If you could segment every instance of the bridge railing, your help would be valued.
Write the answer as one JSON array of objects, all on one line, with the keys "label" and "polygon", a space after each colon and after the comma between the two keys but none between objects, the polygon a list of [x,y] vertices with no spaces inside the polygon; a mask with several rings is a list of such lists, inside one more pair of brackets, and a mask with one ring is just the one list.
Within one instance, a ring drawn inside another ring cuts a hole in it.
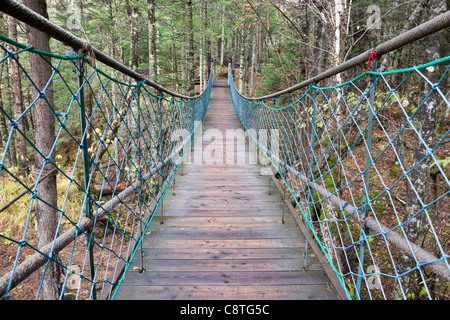
[{"label": "bridge railing", "polygon": [[[450,13],[441,16],[367,52],[300,84],[279,92],[258,98],[246,97],[236,89],[230,67],[229,80],[235,109],[244,127],[259,147],[261,155],[269,159],[284,182],[294,205],[308,228],[307,243],[311,234],[322,250],[350,299],[448,299],[450,278],[449,253],[449,227],[450,157],[448,152],[450,103],[448,93],[450,56],[406,69],[382,72],[377,71],[379,56],[448,26]],[[360,68],[362,61],[369,61],[369,69],[347,82],[333,86],[319,86],[318,82],[350,68]],[[305,247],[305,268],[308,256],[308,242]]]},{"label": "bridge railing", "polygon": [[[207,89],[198,96],[189,97],[178,94],[150,81],[94,48],[90,48],[91,56],[78,55],[73,53],[61,55],[37,50],[0,35],[0,72],[1,76],[0,129],[1,144],[0,149],[0,242],[2,260],[0,270],[0,296],[4,299],[34,299],[49,298],[46,287],[56,287],[57,296],[52,299],[108,299],[113,297],[134,256],[142,254],[139,245],[160,205],[165,193],[192,141],[206,112],[212,85],[212,71]],[[13,1],[6,1],[0,10],[8,12],[7,3],[11,2],[19,19],[46,27],[49,34],[66,43],[72,44],[75,50],[84,42]],[[54,127],[54,136],[50,138],[50,151],[44,151],[33,133],[37,108],[44,108],[52,113],[47,125]],[[40,230],[34,228],[43,210],[51,213],[54,232],[50,241],[42,246],[38,241]],[[32,75],[30,60],[33,56],[47,63],[51,73],[44,88],[38,88]],[[13,70],[21,82],[19,92],[10,91]],[[49,188],[54,188],[57,193],[49,195]],[[20,93],[21,103],[14,104],[17,98]],[[97,68],[100,61],[105,63]]]}]

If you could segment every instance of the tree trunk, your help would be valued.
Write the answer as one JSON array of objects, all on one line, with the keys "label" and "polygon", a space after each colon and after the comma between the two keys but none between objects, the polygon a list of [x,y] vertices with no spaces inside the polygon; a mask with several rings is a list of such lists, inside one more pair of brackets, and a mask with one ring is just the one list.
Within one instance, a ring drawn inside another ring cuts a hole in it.
[{"label": "tree trunk", "polygon": [[220,48],[220,65],[223,66],[224,64],[224,53],[225,35],[225,23],[224,19],[225,15],[225,4],[222,4],[221,11],[221,16],[222,14],[221,21],[221,29]]},{"label": "tree trunk", "polygon": [[245,31],[247,31],[245,45],[244,67],[244,82],[246,90],[245,93],[247,95],[249,94],[248,89],[250,73],[251,56],[251,52],[252,48],[251,49],[252,42],[252,38],[253,36],[251,32],[251,29],[247,30]]},{"label": "tree trunk", "polygon": [[156,25],[155,4],[155,0],[148,0],[148,29],[149,37],[148,35],[149,43],[149,79],[150,79],[156,82],[157,80],[156,55]]},{"label": "tree trunk", "polygon": [[203,90],[204,72],[204,65],[205,67],[204,58],[204,53],[206,53],[206,38],[205,40],[206,26],[207,22],[206,21],[206,7],[205,0],[202,0],[201,3],[200,15],[203,22],[200,33],[199,59],[199,65],[200,87],[200,92],[204,91]]},{"label": "tree trunk", "polygon": [[117,41],[118,45],[118,51],[119,61],[120,61],[125,64],[124,58],[123,47],[123,42],[122,31],[123,27],[122,27],[120,19],[118,17],[120,16],[119,11],[120,13],[121,8],[119,8],[120,2],[118,5],[117,0],[115,0],[114,3],[114,10],[117,23],[115,26],[117,30],[118,37]]},{"label": "tree trunk", "polygon": [[192,0],[188,0],[187,3],[188,26],[188,31],[189,35],[188,36],[189,41],[188,50],[187,62],[188,66],[188,91],[191,96],[195,95],[194,86],[194,36],[193,13],[193,5]]},{"label": "tree trunk", "polygon": [[[36,187],[37,195],[35,205],[35,218],[37,245],[40,248],[54,240],[58,222],[57,203],[57,192],[56,175],[51,175]],[[49,105],[54,107],[53,98],[53,91],[52,84],[49,84],[45,91],[45,95],[36,101],[34,108],[35,144],[40,153],[55,164],[55,154],[51,152],[55,139],[55,119],[52,111]],[[58,299],[61,292],[60,271],[57,263],[51,261],[47,267],[42,267],[39,271],[40,277],[44,277],[40,297],[41,299],[50,300]],[[43,91],[52,74],[52,68],[45,60],[49,62],[50,58],[46,57],[42,57],[36,54],[30,54],[30,61],[33,81],[39,91]],[[49,39],[47,35],[36,29],[27,26],[27,35],[29,44],[37,49],[50,52]],[[48,18],[47,7],[46,1],[36,0],[25,0],[24,4],[32,10],[45,17]],[[45,164],[44,177],[48,171],[53,170],[53,165],[49,163],[37,152],[35,154],[35,175],[36,179]],[[34,96],[39,96],[40,92],[33,88],[33,92]],[[53,255],[53,260],[59,260],[58,255]]]},{"label": "tree trunk", "polygon": [[175,37],[176,32],[174,28],[174,24],[172,24],[172,41],[173,61],[173,68],[174,80],[176,91],[177,93],[178,91],[179,82],[178,67],[177,49]]},{"label": "tree trunk", "polygon": [[138,9],[137,4],[134,4],[132,0],[130,5],[130,0],[126,0],[126,9],[130,26],[130,52],[129,65],[132,70],[137,70],[138,66],[138,23],[137,25]]},{"label": "tree trunk", "polygon": [[208,5],[208,1],[204,1],[202,7],[203,14],[204,28],[204,33],[203,31],[204,39],[204,53],[206,61],[205,62],[204,69],[206,73],[206,75],[204,78],[204,85],[205,85],[211,70],[210,69],[211,65],[210,63],[212,58],[211,51],[211,39],[209,30],[209,26]]},{"label": "tree trunk", "polygon": [[[14,113],[12,102],[11,84],[11,80],[9,76],[4,77],[5,83],[1,85],[8,89],[5,90],[3,98],[3,107],[7,113],[12,118]],[[15,139],[10,139],[9,146],[7,152],[8,166],[15,167],[17,166],[16,143]],[[5,135],[7,140],[9,135],[9,131],[12,127],[10,125],[5,126],[7,134]],[[6,73],[8,76],[10,73],[10,67],[8,63],[5,63]]]},{"label": "tree trunk", "polygon": [[[422,99],[427,99],[417,112],[415,119],[418,123],[417,127],[419,134],[423,140],[424,144],[416,137],[416,144],[413,152],[414,168],[409,175],[410,181],[408,187],[406,205],[406,212],[402,222],[411,219],[404,227],[406,238],[413,243],[417,244],[421,243],[427,232],[427,214],[426,209],[419,213],[423,208],[422,204],[429,204],[430,180],[430,167],[432,159],[428,153],[428,148],[432,148],[436,129],[436,115],[438,107],[438,98],[439,94],[435,91],[430,94],[433,89],[427,81],[423,80]],[[424,40],[426,61],[431,61],[440,58],[440,43],[443,43],[442,38],[442,31],[429,36]],[[446,3],[441,0],[434,0],[429,2],[430,13],[429,20],[437,16],[446,11]],[[426,68],[422,72],[431,83],[438,83],[442,72],[440,72],[440,65],[436,65],[432,68]],[[399,257],[398,267],[400,274],[415,267],[415,262],[405,254]],[[400,278],[404,294],[408,295],[412,290],[414,278],[411,273]],[[404,298],[399,285],[394,291],[393,298]]]},{"label": "tree trunk", "polygon": [[[335,5],[334,10],[335,10],[334,14],[334,18],[335,28],[334,33],[335,37],[334,38],[334,48],[335,60],[333,65],[337,65],[340,63],[341,43],[341,20],[343,13],[344,10],[342,0],[334,0]],[[341,82],[340,74],[337,74],[336,77],[338,84],[342,83]]]},{"label": "tree trunk", "polygon": [[254,93],[254,81],[256,69],[257,51],[257,36],[255,33],[252,38],[252,46],[251,65],[251,72],[250,85],[250,89],[249,93],[251,97]]},{"label": "tree trunk", "polygon": [[203,90],[204,71],[204,59],[203,54],[204,38],[202,35],[200,40],[199,55],[199,76],[200,92],[204,91]]},{"label": "tree trunk", "polygon": [[245,47],[245,32],[244,28],[241,29],[240,38],[240,53],[239,72],[239,91],[242,95],[243,94],[244,76],[244,67]]},{"label": "tree trunk", "polygon": [[[341,27],[342,23],[341,22],[344,10],[343,0],[334,0],[335,6],[334,11],[335,9],[334,16],[335,29],[334,32],[334,52],[335,60],[332,66],[336,66],[340,64],[341,60],[340,58],[341,54]],[[336,85],[338,85],[342,83],[341,73],[336,74]],[[339,113],[338,111],[338,115],[339,117]]]},{"label": "tree trunk", "polygon": [[315,30],[313,34],[315,38],[315,41],[313,49],[313,59],[316,59],[312,63],[312,76],[315,76],[321,73],[323,68],[322,66],[323,62],[322,50],[324,42],[324,35],[323,37],[324,29],[324,23],[320,15],[323,10],[323,6],[318,6],[319,13],[317,16],[317,20]]},{"label": "tree trunk", "polygon": [[262,24],[258,24],[258,31],[257,29],[258,35],[258,50],[257,65],[256,69],[259,73],[260,69],[260,65],[262,64],[262,53],[263,41],[262,28]]},{"label": "tree trunk", "polygon": [[[19,57],[18,55],[14,58],[18,60],[10,59],[11,64],[10,68],[11,82],[11,86],[13,101],[14,118],[18,119],[21,115],[23,111],[22,94],[22,90],[20,74],[18,62]],[[25,138],[25,116],[18,121],[17,120],[16,142],[16,146],[18,154],[18,163],[19,171],[23,176],[28,174],[27,156]],[[14,18],[9,15],[7,19],[8,25],[8,37],[13,40],[17,41],[17,24]]]},{"label": "tree trunk", "polygon": [[233,36],[231,40],[231,69],[232,75],[233,77],[235,75],[234,71],[234,67],[236,63],[237,56],[236,52],[238,32],[237,34],[236,29],[233,29]]},{"label": "tree trunk", "polygon": [[[6,118],[3,112],[0,112],[0,132],[3,134],[0,134],[0,148],[2,148],[3,153],[7,152],[7,150],[5,150],[8,137],[7,133],[9,128],[8,127],[6,120]],[[4,66],[7,64],[0,64],[0,101],[1,105],[4,105],[4,100],[2,88],[4,87],[2,83],[3,78],[4,79],[3,75],[4,71]],[[2,153],[0,156],[3,157]],[[0,17],[0,21],[1,23],[1,19]]]}]

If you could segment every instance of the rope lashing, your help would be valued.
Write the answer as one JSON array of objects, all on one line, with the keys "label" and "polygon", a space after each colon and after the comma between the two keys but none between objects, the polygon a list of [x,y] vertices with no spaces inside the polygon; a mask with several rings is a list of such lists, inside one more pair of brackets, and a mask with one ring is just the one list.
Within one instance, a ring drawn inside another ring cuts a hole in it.
[{"label": "rope lashing", "polygon": [[375,71],[375,58],[377,57],[377,53],[374,48],[370,53],[368,61],[368,64],[365,72],[366,74],[369,70],[370,67],[371,71]]}]

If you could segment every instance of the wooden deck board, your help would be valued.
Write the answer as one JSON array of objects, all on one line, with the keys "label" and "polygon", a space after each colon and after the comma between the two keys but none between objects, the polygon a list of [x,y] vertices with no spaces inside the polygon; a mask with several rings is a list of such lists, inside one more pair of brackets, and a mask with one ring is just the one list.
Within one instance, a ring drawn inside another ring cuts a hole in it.
[{"label": "wooden deck board", "polygon": [[[219,147],[224,147],[218,163],[201,163],[194,157],[210,146],[208,142],[192,147],[191,162],[178,171],[175,180],[175,187],[170,187],[142,242],[143,257],[138,251],[115,299],[177,299],[216,300],[220,299],[235,300],[264,299],[300,300],[311,299],[339,299],[317,258],[308,251],[307,271],[303,269],[305,239],[293,217],[285,209],[285,223],[282,223],[283,199],[273,185],[269,194],[269,177],[261,174],[261,166],[247,163],[247,155],[231,156],[224,146],[234,140],[224,136],[227,129],[242,129],[235,113],[228,87],[214,87],[207,113],[201,130],[218,129],[224,134],[215,141]],[[143,264],[145,272],[136,272]],[[228,151],[242,150],[233,146]],[[234,159],[235,163],[227,163],[227,159]]]},{"label": "wooden deck board", "polygon": [[260,285],[327,285],[327,281],[323,276],[321,271],[312,270],[307,273],[299,271],[286,272],[272,271],[255,271],[243,272],[235,271],[231,272],[227,271],[215,271],[211,272],[199,271],[190,272],[182,271],[170,272],[166,271],[160,272],[155,271],[142,273],[140,277],[132,277],[128,285],[141,286],[192,286],[196,285],[223,286],[245,286],[252,285],[256,282]]},{"label": "wooden deck board", "polygon": [[190,285],[158,286],[134,286],[134,290],[127,292],[127,299],[144,299],[155,300],[187,300],[326,300],[335,299],[336,293],[327,285],[283,285],[252,285],[247,286],[233,285],[229,285],[225,286],[221,285],[198,285],[194,286]]}]

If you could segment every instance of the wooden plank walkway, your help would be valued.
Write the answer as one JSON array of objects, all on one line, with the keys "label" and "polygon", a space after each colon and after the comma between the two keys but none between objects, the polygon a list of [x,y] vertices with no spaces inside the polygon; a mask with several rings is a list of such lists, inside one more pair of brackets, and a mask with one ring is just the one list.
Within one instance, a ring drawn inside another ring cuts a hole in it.
[{"label": "wooden plank walkway", "polygon": [[[233,140],[226,136],[226,130],[242,129],[231,100],[229,88],[224,86],[215,86],[212,91],[210,102],[202,127],[203,134],[216,133],[215,142],[196,141],[193,146],[191,164],[184,164],[177,174],[175,188],[170,187],[163,201],[163,224],[161,224],[160,208],[151,224],[143,242],[145,272],[139,273],[135,267],[141,267],[141,256],[137,254],[115,299],[145,299],[246,300],[265,299],[280,300],[339,299],[318,260],[310,253],[306,271],[302,270],[305,239],[296,222],[286,210],[285,223],[281,223],[283,206],[282,197],[272,184],[269,196],[269,177],[261,174],[261,165],[242,163],[244,158],[248,158],[248,143],[244,155],[238,154],[233,162],[226,161],[238,148],[237,143],[227,154],[225,144]],[[194,157],[204,151],[202,161]],[[210,163],[215,159],[217,163]]]}]

